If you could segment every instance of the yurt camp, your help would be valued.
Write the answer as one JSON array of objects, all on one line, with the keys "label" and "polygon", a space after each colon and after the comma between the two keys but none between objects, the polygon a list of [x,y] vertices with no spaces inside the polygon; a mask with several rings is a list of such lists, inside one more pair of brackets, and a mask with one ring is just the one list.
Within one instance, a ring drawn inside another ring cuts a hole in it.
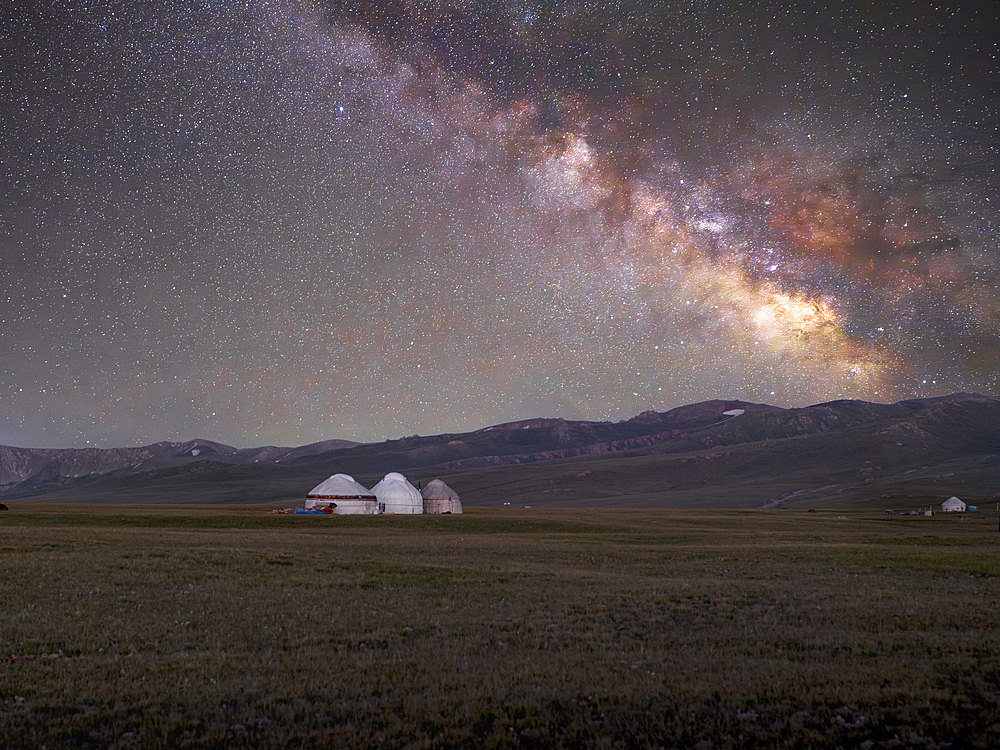
[{"label": "yurt camp", "polygon": [[347,474],[335,474],[317,486],[308,493],[304,508],[318,510],[332,507],[334,514],[346,515],[351,514],[375,514],[378,509],[378,500],[374,492],[367,489]]},{"label": "yurt camp", "polygon": [[404,476],[396,472],[390,472],[371,490],[376,496],[382,513],[393,514],[423,514],[423,498],[420,492],[408,482]]},{"label": "yurt camp", "polygon": [[423,512],[429,514],[462,514],[462,506],[458,494],[444,482],[439,479],[434,479],[428,483],[422,492],[423,500]]}]

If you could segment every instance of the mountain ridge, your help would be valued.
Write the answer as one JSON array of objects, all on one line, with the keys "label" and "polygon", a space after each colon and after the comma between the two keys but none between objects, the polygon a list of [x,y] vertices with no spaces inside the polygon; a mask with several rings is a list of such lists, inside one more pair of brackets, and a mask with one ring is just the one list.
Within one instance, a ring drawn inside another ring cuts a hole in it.
[{"label": "mountain ridge", "polygon": [[784,498],[848,497],[867,501],[884,484],[894,491],[926,485],[935,488],[934,465],[955,464],[970,477],[967,486],[982,495],[995,490],[986,464],[1000,453],[1000,398],[965,392],[926,399],[907,399],[893,404],[840,400],[791,409],[735,400],[714,399],[661,412],[648,411],[617,423],[541,418],[492,425],[472,432],[410,437],[364,444],[333,440],[292,448],[269,446],[240,449],[201,439],[121,449],[25,449],[0,446],[0,492],[4,498],[131,502],[292,502],[328,475],[341,472],[375,482],[387,471],[403,471],[415,479],[440,476],[461,493],[471,491],[488,505],[505,494],[558,504],[633,503],[741,503],[740,508],[782,503]]}]

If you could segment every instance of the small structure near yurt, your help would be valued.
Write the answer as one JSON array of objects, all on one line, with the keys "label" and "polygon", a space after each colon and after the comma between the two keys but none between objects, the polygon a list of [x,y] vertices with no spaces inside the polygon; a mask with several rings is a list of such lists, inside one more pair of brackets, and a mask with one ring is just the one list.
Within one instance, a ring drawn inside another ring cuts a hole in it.
[{"label": "small structure near yurt", "polygon": [[941,507],[943,512],[951,512],[966,511],[967,507],[966,503],[962,501],[956,496],[952,496],[947,500],[943,502]]},{"label": "small structure near yurt", "polygon": [[423,514],[423,498],[420,492],[412,485],[406,479],[403,475],[396,472],[390,472],[371,490],[376,496],[382,513],[395,514]]},{"label": "small structure near yurt", "polygon": [[375,494],[346,474],[335,474],[323,482],[308,493],[305,505],[306,510],[321,510],[332,507],[334,514],[342,515],[355,514],[374,514],[378,512],[378,500]]},{"label": "small structure near yurt", "polygon": [[423,511],[427,514],[459,514],[463,512],[459,497],[456,492],[440,479],[433,479],[422,492],[423,500]]}]

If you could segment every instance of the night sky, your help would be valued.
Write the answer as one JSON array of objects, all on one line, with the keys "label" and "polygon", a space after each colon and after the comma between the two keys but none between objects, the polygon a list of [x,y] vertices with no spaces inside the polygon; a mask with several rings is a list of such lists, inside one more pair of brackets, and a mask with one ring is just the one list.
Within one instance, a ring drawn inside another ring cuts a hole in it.
[{"label": "night sky", "polygon": [[457,431],[533,416],[615,420],[710,398],[735,398],[793,407],[845,397],[885,402],[962,390],[1000,392],[1000,174],[1000,29],[988,3],[774,3],[515,1],[296,2],[292,0],[121,2],[22,2],[0,22],[0,444],[49,447],[130,445],[203,437],[239,446],[300,444],[331,438],[369,440]]}]

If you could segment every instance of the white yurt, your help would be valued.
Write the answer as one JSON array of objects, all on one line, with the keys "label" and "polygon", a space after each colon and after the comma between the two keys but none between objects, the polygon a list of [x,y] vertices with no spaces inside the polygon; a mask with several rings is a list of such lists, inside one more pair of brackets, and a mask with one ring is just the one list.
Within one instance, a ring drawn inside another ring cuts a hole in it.
[{"label": "white yurt", "polygon": [[458,494],[440,479],[434,479],[422,490],[424,514],[462,514],[462,506]]},{"label": "white yurt", "polygon": [[402,474],[390,472],[371,490],[377,497],[381,512],[399,514],[423,514],[423,499],[421,494],[414,486],[410,484]]},{"label": "white yurt", "polygon": [[962,501],[956,496],[952,496],[947,500],[943,502],[941,507],[943,512],[967,511],[967,507],[966,503]]},{"label": "white yurt", "polygon": [[334,514],[375,514],[377,510],[377,498],[375,494],[346,474],[335,474],[320,484],[308,493],[305,505],[305,509],[321,509],[333,506]]}]

